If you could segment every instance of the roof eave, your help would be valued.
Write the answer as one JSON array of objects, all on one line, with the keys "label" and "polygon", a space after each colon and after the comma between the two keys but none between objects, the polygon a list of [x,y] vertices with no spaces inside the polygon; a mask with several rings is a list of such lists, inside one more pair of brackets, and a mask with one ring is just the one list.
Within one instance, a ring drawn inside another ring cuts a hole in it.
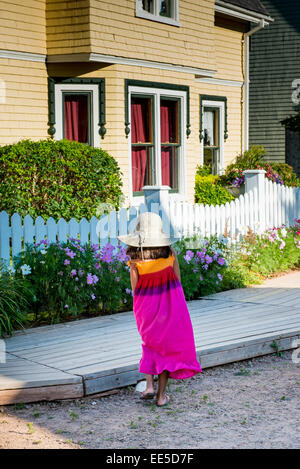
[{"label": "roof eave", "polygon": [[232,4],[230,6],[228,3],[221,0],[215,0],[215,12],[222,13],[226,15],[234,17],[245,21],[249,21],[255,23],[259,23],[263,18],[266,22],[267,25],[269,22],[273,22],[274,20],[273,18],[267,15],[254,11],[242,8]]}]

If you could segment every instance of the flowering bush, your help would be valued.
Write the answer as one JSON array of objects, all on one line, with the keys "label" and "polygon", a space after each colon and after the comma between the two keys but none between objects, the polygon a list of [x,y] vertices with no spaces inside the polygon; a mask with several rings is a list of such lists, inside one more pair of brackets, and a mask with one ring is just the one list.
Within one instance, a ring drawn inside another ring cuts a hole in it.
[{"label": "flowering bush", "polygon": [[93,313],[117,311],[130,309],[132,305],[132,298],[127,263],[128,258],[123,247],[116,248],[109,243],[100,250],[99,244],[81,246],[78,240],[70,238],[67,243],[50,243],[46,240],[31,244],[27,244],[24,254],[19,256],[15,260],[15,277],[26,277],[31,284],[34,292],[31,299],[31,308],[34,312],[34,319],[40,321],[46,318],[46,321],[57,322],[64,318],[85,313]]},{"label": "flowering bush", "polygon": [[282,185],[291,186],[298,186],[300,182],[296,175],[293,168],[285,163],[266,162],[262,159],[266,156],[266,151],[263,146],[259,145],[257,146],[253,146],[248,150],[237,156],[236,161],[226,167],[225,174],[220,177],[220,183],[224,186],[234,185],[234,186],[239,187],[244,184],[244,178],[243,171],[249,169],[264,169],[266,172],[265,177],[272,181]]},{"label": "flowering bush", "polygon": [[209,238],[200,239],[195,236],[182,241],[178,241],[174,247],[178,254],[178,258],[181,274],[181,281],[186,299],[189,300],[212,293],[223,290],[222,283],[224,273],[228,264],[226,259],[227,253],[227,239],[219,240],[216,235]]},{"label": "flowering bush", "polygon": [[240,250],[240,262],[244,264],[249,271],[258,273],[265,277],[276,272],[286,271],[299,264],[300,258],[300,220],[295,220],[295,226],[288,228],[284,225],[266,230],[263,234],[259,235],[254,233],[249,230],[241,243]]}]

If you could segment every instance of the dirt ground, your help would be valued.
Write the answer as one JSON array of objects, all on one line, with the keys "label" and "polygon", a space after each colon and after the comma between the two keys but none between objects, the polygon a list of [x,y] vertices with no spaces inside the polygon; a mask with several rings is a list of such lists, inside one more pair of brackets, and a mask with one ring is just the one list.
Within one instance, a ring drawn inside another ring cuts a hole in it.
[{"label": "dirt ground", "polygon": [[285,352],[283,356],[271,355],[204,370],[203,373],[187,380],[169,380],[168,389],[171,400],[168,406],[161,408],[156,407],[154,401],[142,401],[134,386],[122,389],[107,397],[94,396],[87,398],[0,407],[0,448],[31,448],[83,448],[130,449],[139,448],[162,449],[223,448],[300,448],[300,364],[292,363],[291,352]]}]

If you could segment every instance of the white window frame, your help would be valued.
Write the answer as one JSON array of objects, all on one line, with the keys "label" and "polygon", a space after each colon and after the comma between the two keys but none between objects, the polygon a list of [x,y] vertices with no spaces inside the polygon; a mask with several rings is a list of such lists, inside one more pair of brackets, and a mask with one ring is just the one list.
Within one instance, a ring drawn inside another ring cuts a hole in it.
[{"label": "white window frame", "polygon": [[[211,107],[219,109],[219,118],[220,116],[219,123],[219,163],[218,174],[222,174],[224,170],[224,140],[225,118],[225,103],[222,101],[206,100],[202,100],[202,114],[201,119],[204,123],[204,109]],[[203,140],[202,149],[202,166],[204,163],[204,142]]]},{"label": "white window frame", "polygon": [[179,27],[182,25],[179,21],[179,0],[173,0],[173,18],[164,17],[159,15],[159,0],[153,0],[154,4],[154,13],[147,12],[143,9],[142,0],[136,0],[136,17],[138,17],[171,25]]},{"label": "white window frame", "polygon": [[[152,95],[154,100],[154,123],[155,127],[154,154],[154,159],[156,170],[156,182],[155,186],[162,186],[161,161],[160,111],[160,97],[174,97],[180,99],[181,110],[180,114],[181,145],[179,149],[178,160],[178,192],[172,193],[169,194],[172,199],[185,200],[186,194],[186,170],[185,166],[186,144],[186,103],[187,97],[185,91],[163,89],[159,88],[155,88],[135,86],[129,86],[128,90],[129,116],[129,121],[131,124],[131,95],[135,96],[139,94],[144,95]],[[144,195],[133,195],[132,170],[132,161],[131,152],[132,148],[131,143],[131,133],[130,131],[128,142],[129,166],[129,195],[130,201],[134,206],[144,202]]]},{"label": "white window frame", "polygon": [[63,92],[73,93],[71,92],[91,93],[91,103],[92,115],[90,116],[91,120],[92,142],[91,141],[92,146],[96,147],[100,147],[100,136],[98,132],[99,110],[99,90],[98,85],[88,84],[55,84],[55,114],[56,130],[55,137],[58,141],[63,138]]}]

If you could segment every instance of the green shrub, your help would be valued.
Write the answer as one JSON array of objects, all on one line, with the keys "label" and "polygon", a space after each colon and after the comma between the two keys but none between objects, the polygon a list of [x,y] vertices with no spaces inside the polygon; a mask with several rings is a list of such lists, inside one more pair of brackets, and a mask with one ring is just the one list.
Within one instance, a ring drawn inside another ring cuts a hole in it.
[{"label": "green shrub", "polygon": [[15,329],[21,327],[26,323],[26,308],[29,303],[30,292],[28,283],[23,278],[16,279],[6,267],[4,263],[0,262],[0,337],[4,337],[6,335],[11,335],[14,328]]},{"label": "green shrub", "polygon": [[212,174],[212,169],[211,165],[202,165],[204,166],[198,165],[197,168],[196,174],[202,176],[208,176]]},{"label": "green shrub", "polygon": [[34,142],[26,139],[15,144],[0,147],[0,210],[5,210],[11,215],[16,212],[23,216],[29,214],[34,218],[40,215],[46,218],[51,217],[57,220],[62,217],[68,220],[74,217],[78,221],[83,217],[90,219],[93,215],[98,216],[97,209],[101,203],[110,203],[117,208],[120,200],[122,183],[120,170],[117,163],[112,156],[100,149],[72,141],[65,140],[55,141],[50,139]]},{"label": "green shrub", "polygon": [[234,198],[223,186],[219,184],[219,176],[211,175],[205,176],[201,176],[198,174],[196,174],[195,179],[195,202],[208,205],[220,205],[230,201],[234,199]]}]

